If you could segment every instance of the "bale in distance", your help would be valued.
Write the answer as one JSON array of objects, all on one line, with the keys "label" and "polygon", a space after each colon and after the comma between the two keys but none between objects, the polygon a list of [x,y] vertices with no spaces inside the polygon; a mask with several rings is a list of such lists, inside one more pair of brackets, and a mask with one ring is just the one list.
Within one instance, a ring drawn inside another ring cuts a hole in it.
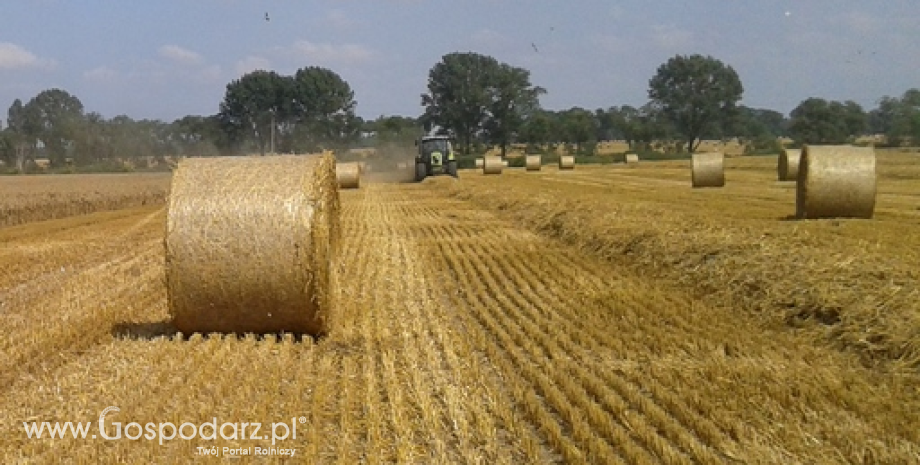
[{"label": "bale in distance", "polygon": [[876,169],[876,156],[873,148],[842,145],[814,145],[803,147],[799,161],[796,194],[796,217],[800,219],[841,218],[872,218],[876,201],[877,186]]},{"label": "bale in distance", "polygon": [[286,332],[318,336],[328,333],[335,323],[333,266],[338,252],[340,207],[334,157],[328,155],[314,156],[281,156],[190,158],[181,160],[173,176],[168,207],[165,243],[168,309],[175,327],[183,333],[265,333]]},{"label": "bale in distance", "polygon": [[796,181],[798,177],[799,167],[799,162],[801,155],[801,149],[783,149],[779,156],[777,168],[779,181]]},{"label": "bale in distance", "polygon": [[504,168],[510,167],[509,166],[509,162],[507,160],[503,160],[502,163]]},{"label": "bale in distance", "polygon": [[494,156],[490,155],[484,157],[483,166],[483,174],[501,174],[502,170],[505,165],[503,161],[500,156]]},{"label": "bale in distance", "polygon": [[481,157],[479,157],[475,159],[475,165],[476,169],[482,169],[484,166],[484,159]]},{"label": "bale in distance", "polygon": [[565,156],[560,156],[558,165],[560,170],[570,170],[574,169],[575,165],[575,157],[570,155]]},{"label": "bale in distance", "polygon": [[542,159],[541,155],[527,155],[525,161],[526,171],[540,171],[542,166]]},{"label": "bale in distance", "polygon": [[361,166],[356,161],[351,163],[336,163],[336,176],[339,188],[342,189],[359,189],[361,172]]},{"label": "bale in distance", "polygon": [[625,163],[629,165],[636,164],[639,162],[639,158],[637,154],[626,154],[625,157]]},{"label": "bale in distance", "polygon": [[692,185],[695,188],[708,187],[722,187],[725,185],[724,166],[724,154],[721,152],[709,152],[707,153],[694,153],[692,156]]}]

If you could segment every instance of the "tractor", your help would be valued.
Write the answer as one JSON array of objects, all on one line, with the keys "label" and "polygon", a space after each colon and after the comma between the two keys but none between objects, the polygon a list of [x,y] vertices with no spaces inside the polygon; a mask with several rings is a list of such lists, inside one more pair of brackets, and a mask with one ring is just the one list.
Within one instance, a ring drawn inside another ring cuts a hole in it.
[{"label": "tractor", "polygon": [[418,152],[415,159],[415,181],[420,182],[429,176],[442,175],[446,174],[457,178],[457,163],[450,139],[448,136],[424,136],[414,142],[418,148]]}]

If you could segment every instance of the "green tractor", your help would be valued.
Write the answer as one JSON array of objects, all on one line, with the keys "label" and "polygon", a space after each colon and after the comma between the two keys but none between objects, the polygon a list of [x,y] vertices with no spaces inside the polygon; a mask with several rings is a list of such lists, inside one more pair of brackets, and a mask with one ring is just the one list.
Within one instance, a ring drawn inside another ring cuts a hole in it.
[{"label": "green tractor", "polygon": [[457,178],[457,161],[449,137],[445,136],[425,136],[415,141],[418,149],[415,160],[415,179],[418,183],[429,176],[442,175],[446,174]]}]

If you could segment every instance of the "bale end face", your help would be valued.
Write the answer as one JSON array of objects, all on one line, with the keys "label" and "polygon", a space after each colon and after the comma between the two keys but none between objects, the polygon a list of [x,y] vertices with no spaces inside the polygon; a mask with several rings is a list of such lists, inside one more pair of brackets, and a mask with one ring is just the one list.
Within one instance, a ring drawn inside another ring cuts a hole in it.
[{"label": "bale end face", "polygon": [[339,222],[339,200],[333,156],[286,156],[190,158],[181,161],[173,177],[167,215],[166,246],[166,275],[168,308],[175,327],[183,333],[264,333],[283,332],[316,335],[328,333],[334,323],[334,281],[333,264],[338,252]]},{"label": "bale end face", "polygon": [[542,157],[539,155],[527,155],[525,161],[526,171],[540,171],[542,164]]},{"label": "bale end face", "polygon": [[797,219],[852,218],[872,219],[874,213],[877,189],[876,166],[876,156],[873,148],[838,145],[814,145],[803,147],[799,161],[796,194],[796,215]]},{"label": "bale end face", "polygon": [[724,154],[720,152],[711,152],[709,153],[694,153],[692,156],[692,185],[695,188],[712,187],[722,187],[725,185],[724,166]]},{"label": "bale end face", "polygon": [[796,181],[798,176],[801,153],[801,149],[784,149],[779,155],[777,167],[779,181]]},{"label": "bale end face", "polygon": [[500,156],[486,156],[483,160],[483,174],[489,175],[492,174],[501,174],[504,167],[505,167],[505,163]]},{"label": "bale end face", "polygon": [[350,163],[336,163],[336,177],[340,189],[355,189],[359,188],[360,182],[360,178],[362,169],[360,164],[356,162]]},{"label": "bale end face", "polygon": [[631,165],[638,164],[639,160],[639,158],[637,154],[626,154],[625,157],[625,163],[629,165]]},{"label": "bale end face", "polygon": [[570,170],[574,169],[575,165],[575,156],[561,156],[559,159],[559,170]]}]

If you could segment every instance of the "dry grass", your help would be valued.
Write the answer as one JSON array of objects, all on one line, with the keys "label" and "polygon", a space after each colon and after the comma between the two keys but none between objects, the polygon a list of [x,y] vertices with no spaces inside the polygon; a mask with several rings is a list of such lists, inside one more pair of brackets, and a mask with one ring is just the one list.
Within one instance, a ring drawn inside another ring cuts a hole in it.
[{"label": "dry grass", "polygon": [[[342,192],[342,260],[337,272],[344,325],[327,338],[193,336],[179,339],[168,325],[162,243],[165,211],[151,208],[0,229],[0,269],[10,266],[38,279],[19,282],[13,275],[0,282],[1,317],[7,336],[0,346],[4,396],[0,402],[0,461],[182,463],[198,459],[196,446],[267,446],[264,440],[171,441],[29,440],[22,431],[22,421],[95,421],[102,409],[112,404],[122,410],[110,421],[172,422],[271,422],[303,417],[296,437],[277,445],[298,450],[295,462],[322,463],[916,463],[920,457],[920,395],[917,374],[865,368],[856,356],[814,343],[812,330],[799,333],[771,325],[756,312],[693,294],[692,278],[676,282],[666,269],[712,277],[711,261],[733,274],[747,260],[754,274],[765,272],[760,261],[775,260],[767,222],[798,227],[785,251],[828,246],[819,236],[832,236],[845,243],[872,233],[855,222],[836,226],[777,221],[777,214],[793,209],[791,189],[773,192],[774,170],[740,170],[727,189],[700,193],[687,186],[687,164],[645,164],[637,169],[588,168],[563,174],[554,169],[496,177],[462,174],[460,182],[442,178],[414,185],[371,184],[365,189]],[[601,248],[584,251],[533,230],[572,241],[616,233],[634,245],[626,255]],[[878,223],[915,222],[891,194],[902,187],[882,182]],[[706,235],[722,238],[694,254],[685,250],[666,263],[656,261]],[[799,265],[818,275],[825,264],[816,253],[799,258]],[[893,260],[911,261],[899,255],[917,244],[884,252]],[[699,211],[726,209],[718,221]],[[764,239],[768,247],[755,251],[744,248]],[[591,207],[586,216],[565,207]],[[670,247],[656,255],[646,247]],[[630,201],[608,202],[620,193]],[[896,264],[889,279],[904,270]]]},{"label": "dry grass", "polygon": [[114,210],[149,205],[160,205],[164,203],[168,190],[170,176],[167,172],[146,174],[104,174],[5,176],[0,177],[0,227],[85,214],[105,210]]},{"label": "dry grass", "polygon": [[[455,185],[455,195],[501,211],[536,230],[584,248],[615,263],[626,264],[645,274],[666,278],[697,293],[710,302],[757,314],[767,323],[806,328],[815,339],[857,352],[870,364],[891,362],[914,368],[920,367],[920,313],[918,280],[920,237],[912,232],[920,221],[917,193],[920,178],[904,179],[891,166],[915,166],[920,160],[914,156],[880,155],[879,197],[875,220],[790,221],[795,211],[795,187],[775,181],[775,157],[725,160],[735,184],[718,191],[694,191],[685,184],[687,162],[660,163],[634,170],[587,168],[576,175],[561,176],[549,173],[540,176],[512,177],[496,182],[475,179]],[[610,203],[608,198],[627,198],[631,201]]]}]

